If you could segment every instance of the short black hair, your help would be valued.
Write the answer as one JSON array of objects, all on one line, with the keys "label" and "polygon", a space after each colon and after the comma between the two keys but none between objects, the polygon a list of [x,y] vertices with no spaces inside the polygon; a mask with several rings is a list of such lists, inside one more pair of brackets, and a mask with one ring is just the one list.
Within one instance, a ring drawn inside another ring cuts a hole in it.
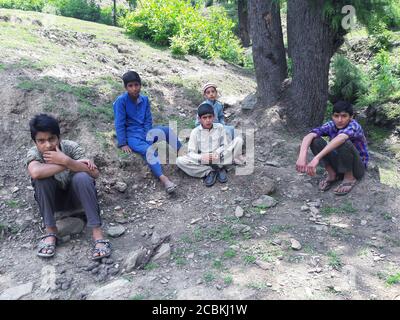
[{"label": "short black hair", "polygon": [[203,115],[210,114],[214,115],[214,110],[212,105],[206,102],[204,103],[202,103],[198,108],[198,116],[201,118]]},{"label": "short black hair", "polygon": [[134,71],[128,71],[123,75],[122,79],[124,83],[124,86],[127,87],[127,84],[130,82],[139,82],[137,83],[141,84],[141,79],[138,73]]},{"label": "short black hair", "polygon": [[32,141],[36,141],[36,136],[38,132],[49,132],[55,135],[59,138],[60,134],[60,129],[58,121],[53,117],[49,115],[42,113],[35,116],[31,119],[29,123]]},{"label": "short black hair", "polygon": [[347,101],[339,100],[341,101],[338,101],[333,105],[332,114],[337,113],[345,112],[349,114],[351,116],[354,114],[353,107],[351,103]]}]

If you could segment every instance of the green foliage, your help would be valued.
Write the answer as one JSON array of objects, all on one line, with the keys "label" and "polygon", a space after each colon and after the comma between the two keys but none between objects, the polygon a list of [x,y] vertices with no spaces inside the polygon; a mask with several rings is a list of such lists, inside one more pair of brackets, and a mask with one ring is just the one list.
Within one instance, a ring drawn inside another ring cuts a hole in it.
[{"label": "green foliage", "polygon": [[101,14],[100,15],[101,10],[99,5],[93,0],[55,0],[57,6],[60,8],[60,15],[90,21],[99,21]]},{"label": "green foliage", "polygon": [[44,0],[0,0],[0,8],[15,9],[30,11],[41,11],[44,6],[47,2]]},{"label": "green foliage", "polygon": [[368,93],[358,99],[356,104],[359,106],[365,106],[383,103],[391,100],[400,99],[400,82],[399,78],[400,72],[400,67],[389,54],[386,50],[381,50],[375,57],[372,62],[373,64],[373,70],[371,74],[371,79]]},{"label": "green foliage", "polygon": [[327,254],[329,258],[329,263],[328,261],[329,266],[330,266],[336,270],[338,270],[342,267],[343,263],[342,263],[340,258],[338,254],[334,251],[330,250]]},{"label": "green foliage", "polygon": [[400,283],[400,271],[399,273],[392,275],[388,276],[387,280],[386,281],[386,282],[388,285],[392,285]]},{"label": "green foliage", "polygon": [[142,39],[151,41],[158,45],[166,46],[170,46],[173,54],[179,55],[192,54],[197,54],[204,58],[211,58],[220,57],[225,60],[241,65],[246,65],[246,60],[243,49],[241,46],[240,41],[236,36],[233,31],[235,24],[228,16],[224,8],[220,7],[212,7],[208,10],[206,16],[201,12],[199,4],[192,5],[191,1],[185,0],[150,0],[148,1],[139,1],[138,6],[136,10],[128,14],[125,20],[125,25],[127,32]]},{"label": "green foliage", "polygon": [[[98,22],[109,25],[113,25],[113,6],[109,5],[111,6],[102,7],[100,11],[100,17]],[[126,16],[128,12],[128,11],[125,7],[121,5],[117,5],[116,8],[116,18],[117,26],[123,27],[123,21]]]},{"label": "green foliage", "polygon": [[333,86],[331,87],[332,93],[336,99],[341,100],[345,100],[353,102],[362,95],[366,93],[368,89],[368,83],[366,75],[355,65],[351,63],[348,59],[341,55],[337,55],[334,59],[332,66],[334,74]]}]

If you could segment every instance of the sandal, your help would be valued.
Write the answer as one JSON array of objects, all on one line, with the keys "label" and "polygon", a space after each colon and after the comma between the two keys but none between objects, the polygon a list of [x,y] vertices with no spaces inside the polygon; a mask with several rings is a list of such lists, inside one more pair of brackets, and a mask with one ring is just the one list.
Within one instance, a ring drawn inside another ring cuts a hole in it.
[{"label": "sandal", "polygon": [[[327,180],[328,178],[325,179],[320,181],[318,187],[320,191],[324,192],[330,189],[339,179],[337,178],[333,180]],[[324,185],[322,188],[321,185],[323,182],[324,184]]]},{"label": "sandal", "polygon": [[[42,240],[38,243],[38,246],[37,255],[41,257],[46,257],[46,258],[54,256],[56,247],[58,240],[58,238],[56,234],[52,233],[48,233],[38,239]],[[44,242],[44,238],[45,239],[49,237],[55,237],[55,243],[53,244]],[[41,251],[46,250],[47,252],[45,253]]]},{"label": "sandal", "polygon": [[[111,254],[111,244],[109,240],[101,239],[94,241],[94,247],[92,257],[93,260],[100,260],[100,259],[109,257]],[[98,244],[101,243],[105,246],[98,248],[95,246]]]},{"label": "sandal", "polygon": [[166,192],[169,194],[173,193],[177,188],[178,186],[176,184],[172,183],[172,184],[165,188]]},{"label": "sandal", "polygon": [[341,192],[335,191],[334,190],[334,194],[337,195],[345,195],[349,193],[353,188],[356,185],[357,181],[358,180],[356,180],[352,181],[343,182],[336,188],[338,189],[342,187],[351,187],[346,191]]}]

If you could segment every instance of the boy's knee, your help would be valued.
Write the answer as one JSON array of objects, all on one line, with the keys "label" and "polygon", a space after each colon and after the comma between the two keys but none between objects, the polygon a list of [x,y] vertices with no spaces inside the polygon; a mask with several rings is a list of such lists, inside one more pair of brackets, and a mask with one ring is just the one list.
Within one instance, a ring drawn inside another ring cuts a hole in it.
[{"label": "boy's knee", "polygon": [[353,147],[353,143],[349,140],[347,140],[347,141],[343,143],[343,144],[338,147],[337,146],[337,151],[340,152],[350,152],[354,146]]},{"label": "boy's knee", "polygon": [[78,172],[73,175],[72,180],[73,183],[78,184],[93,183],[93,179],[94,180],[88,173],[84,172]]}]

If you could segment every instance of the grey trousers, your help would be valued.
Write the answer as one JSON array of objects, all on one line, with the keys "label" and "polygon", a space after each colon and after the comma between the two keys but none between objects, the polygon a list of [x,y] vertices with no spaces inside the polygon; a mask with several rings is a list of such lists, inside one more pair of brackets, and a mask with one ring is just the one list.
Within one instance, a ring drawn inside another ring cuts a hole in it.
[{"label": "grey trousers", "polygon": [[79,172],[74,174],[67,190],[64,190],[58,187],[57,181],[52,177],[32,180],[32,184],[35,192],[35,199],[37,202],[46,227],[55,227],[56,223],[54,213],[59,210],[82,208],[84,209],[87,219],[87,227],[97,227],[101,226],[101,219],[99,213],[99,208],[95,185],[95,181],[91,176],[84,172]]},{"label": "grey trousers", "polygon": [[[337,148],[325,156],[321,161],[321,165],[330,165],[335,171],[338,175],[342,175],[346,172],[352,172],[354,177],[358,180],[362,178],[365,172],[365,167],[362,161],[358,151],[350,140],[348,140]],[[316,155],[322,151],[328,143],[324,139],[320,138],[315,138],[312,142],[311,146],[311,150],[314,155]]]}]

